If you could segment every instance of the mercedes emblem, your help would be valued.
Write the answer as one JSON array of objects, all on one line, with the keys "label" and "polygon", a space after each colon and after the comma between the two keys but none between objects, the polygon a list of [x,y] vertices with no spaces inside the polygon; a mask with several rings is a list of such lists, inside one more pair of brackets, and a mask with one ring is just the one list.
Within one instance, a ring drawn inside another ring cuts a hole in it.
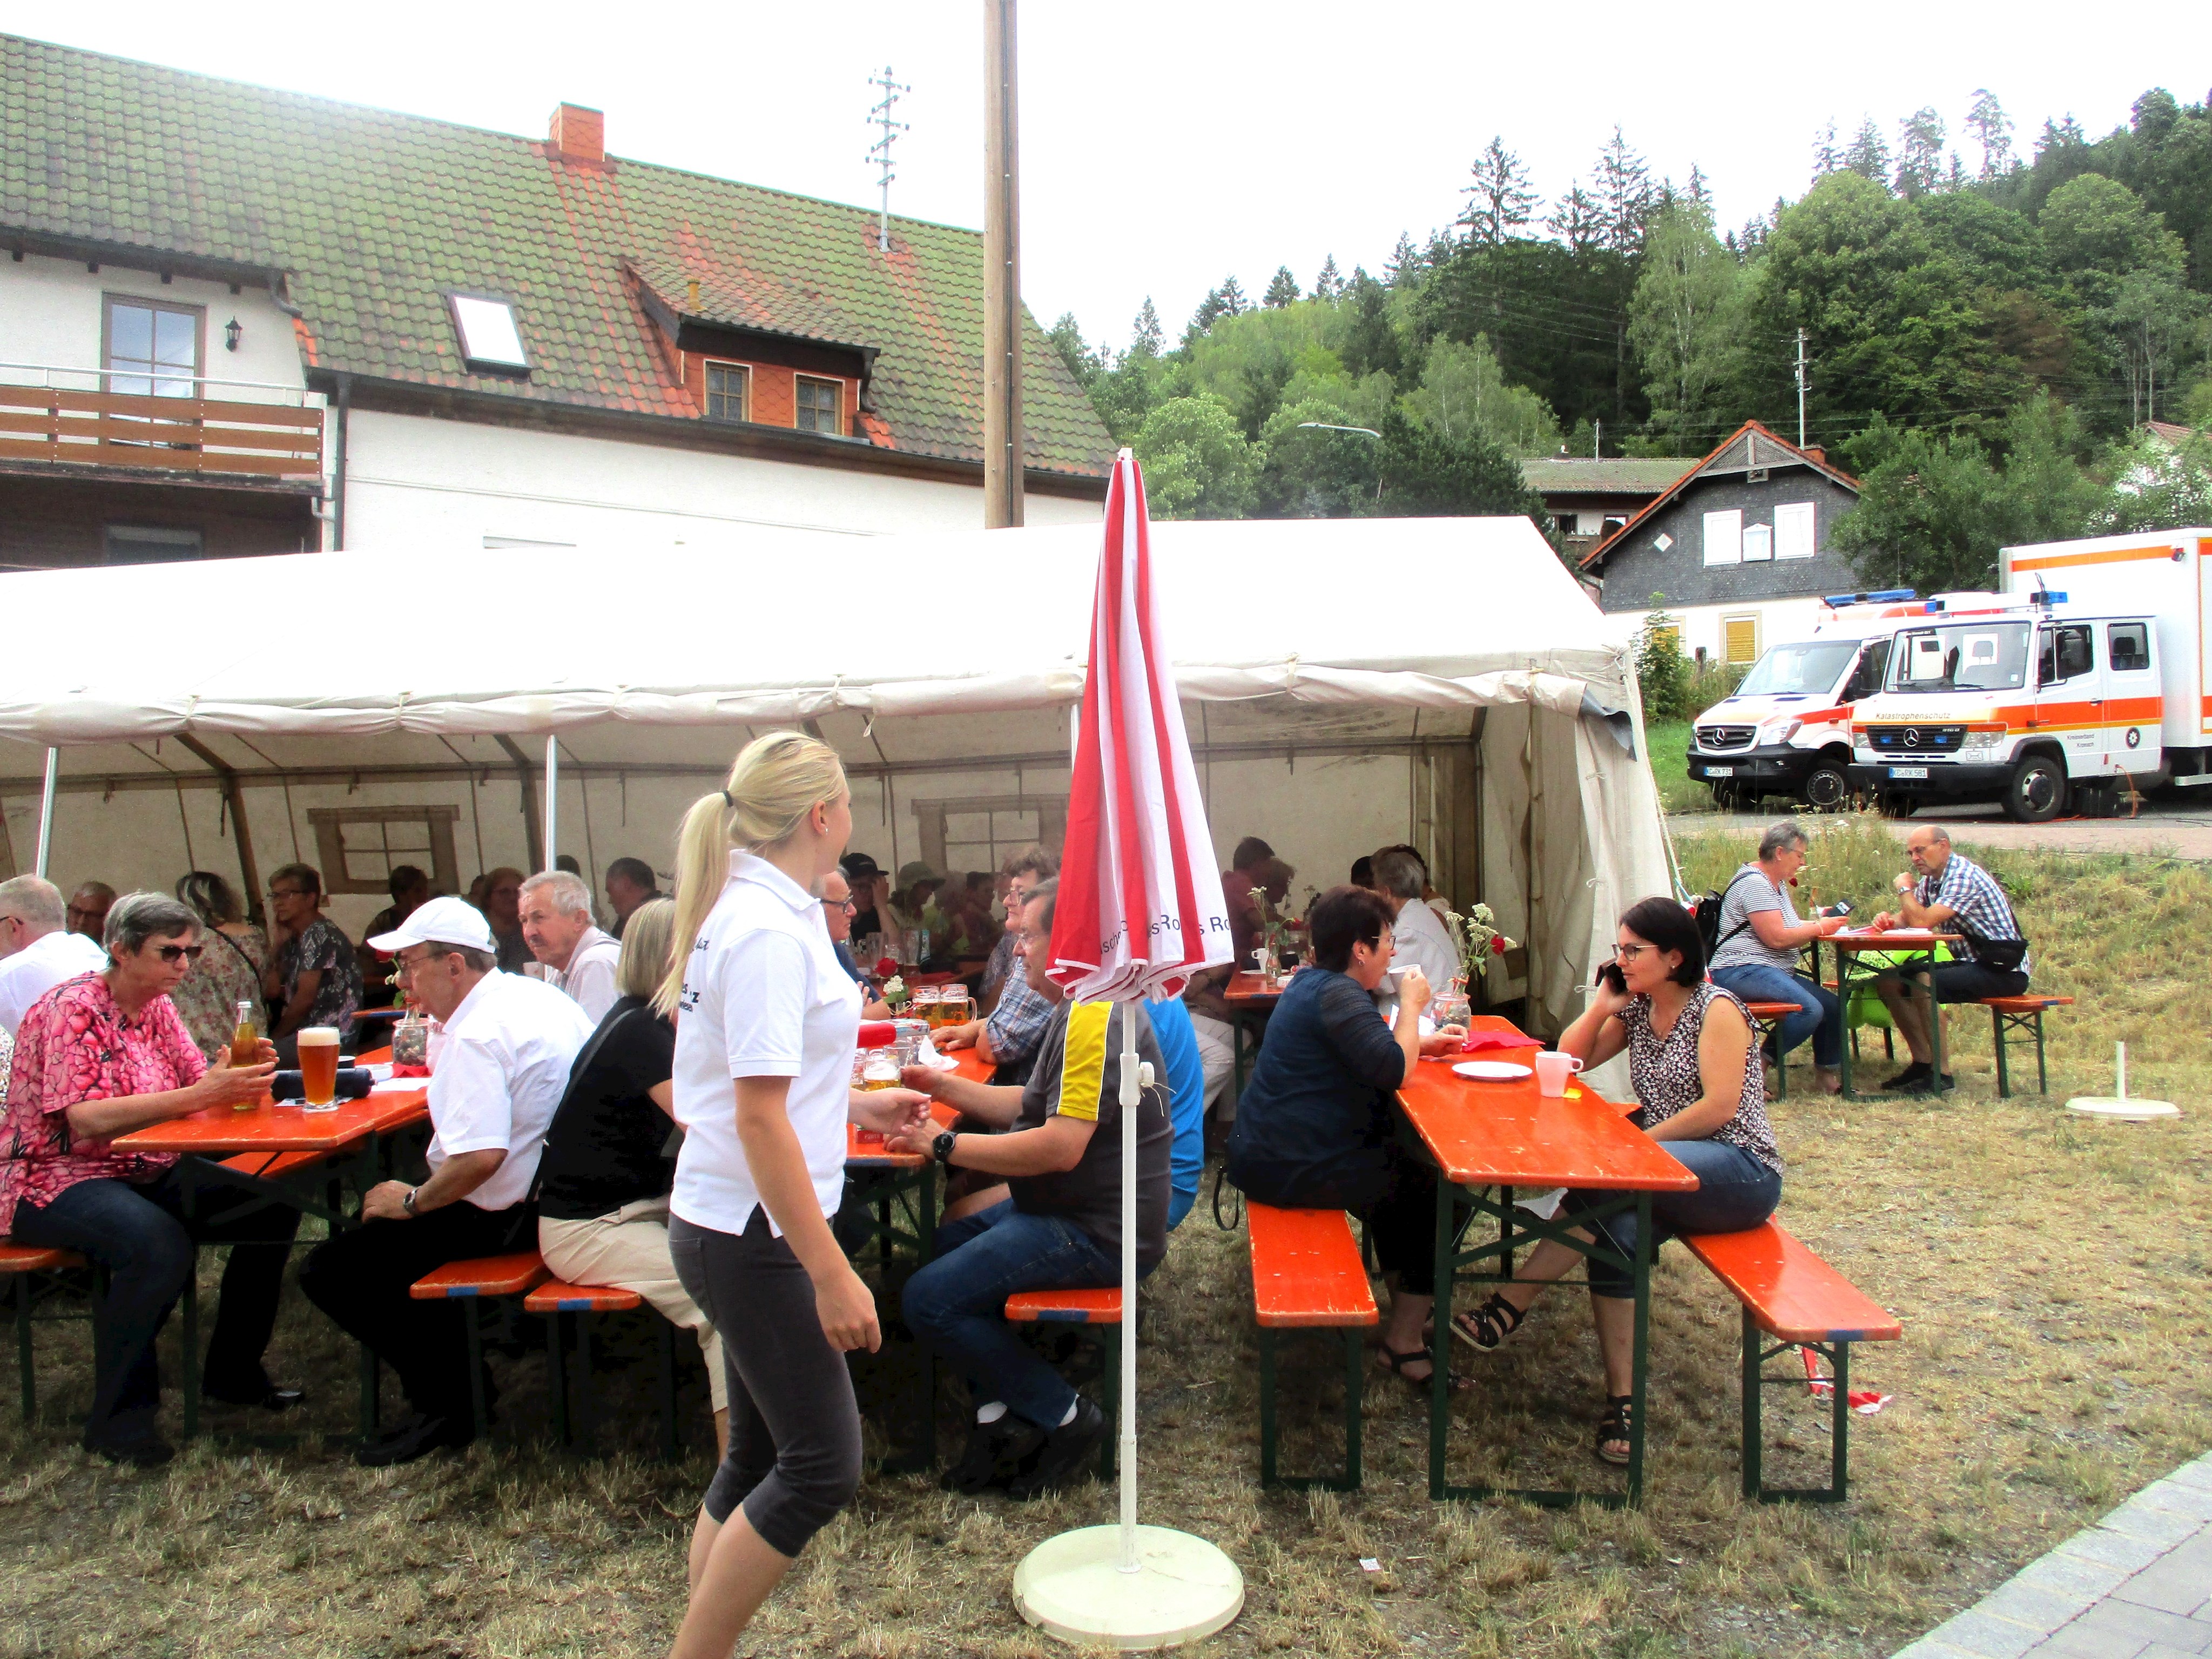
[{"label": "mercedes emblem", "polygon": [[1917,727],[1907,729],[1904,734],[1903,740],[1906,747],[1917,747],[1921,740],[1920,732]]}]

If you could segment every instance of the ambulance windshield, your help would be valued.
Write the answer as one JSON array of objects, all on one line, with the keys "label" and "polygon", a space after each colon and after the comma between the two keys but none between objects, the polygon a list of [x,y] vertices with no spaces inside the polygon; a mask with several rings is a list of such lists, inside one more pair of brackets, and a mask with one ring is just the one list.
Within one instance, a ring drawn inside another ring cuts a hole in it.
[{"label": "ambulance windshield", "polygon": [[1856,640],[1799,641],[1771,647],[1760,659],[1737,689],[1736,696],[1827,695],[1856,656],[1860,646]]},{"label": "ambulance windshield", "polygon": [[2030,625],[2025,622],[1972,622],[1903,633],[1893,662],[1888,690],[1913,693],[2020,689],[2027,684],[2029,657]]}]

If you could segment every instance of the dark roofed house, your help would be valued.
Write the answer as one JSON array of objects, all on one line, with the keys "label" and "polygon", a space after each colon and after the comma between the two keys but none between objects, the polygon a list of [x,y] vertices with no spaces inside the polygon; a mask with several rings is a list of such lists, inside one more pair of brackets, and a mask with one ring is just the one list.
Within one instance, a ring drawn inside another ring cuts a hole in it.
[{"label": "dark roofed house", "polygon": [[1693,463],[1679,459],[1571,457],[1563,455],[1527,459],[1522,463],[1525,481],[1540,495],[1564,536],[1569,557],[1578,562],[1679,479]]},{"label": "dark roofed house", "polygon": [[1756,422],[1748,422],[1610,534],[1581,561],[1585,585],[1600,587],[1601,610],[1632,628],[1654,608],[1653,594],[1663,595],[1658,605],[1680,620],[1684,650],[1729,663],[1750,663],[1782,630],[1811,624],[1820,611],[1819,597],[1861,586],[1848,560],[1830,548],[1832,526],[1857,503],[1858,483],[1830,464],[1819,447],[1798,448]]},{"label": "dark roofed house", "polygon": [[[757,523],[848,532],[971,526],[981,520],[983,261],[979,233],[893,216],[886,252],[869,210],[609,155],[599,112],[562,104],[541,141],[270,90],[0,35],[0,564],[29,565],[393,544],[463,548],[647,539],[711,548]],[[1022,408],[1031,522],[1094,517],[1113,446],[1084,393],[1025,315]]]}]

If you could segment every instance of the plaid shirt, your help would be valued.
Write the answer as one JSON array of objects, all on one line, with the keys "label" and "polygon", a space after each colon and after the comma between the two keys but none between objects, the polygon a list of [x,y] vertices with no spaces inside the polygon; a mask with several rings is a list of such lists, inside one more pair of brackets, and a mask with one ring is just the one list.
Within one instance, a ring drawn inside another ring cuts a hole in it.
[{"label": "plaid shirt", "polygon": [[[1997,882],[1982,867],[1954,852],[1939,875],[1919,878],[1914,895],[1921,905],[1942,904],[1950,908],[1966,930],[1983,939],[1996,940],[2024,939],[2006,896]],[[2029,961],[2024,955],[2019,969],[2023,974],[2032,971]]]},{"label": "plaid shirt", "polygon": [[994,1057],[1000,1066],[1021,1067],[1030,1063],[1037,1052],[1058,1006],[1031,988],[1018,962],[1015,970],[1009,972],[1000,1003],[987,1020],[985,1028]]}]

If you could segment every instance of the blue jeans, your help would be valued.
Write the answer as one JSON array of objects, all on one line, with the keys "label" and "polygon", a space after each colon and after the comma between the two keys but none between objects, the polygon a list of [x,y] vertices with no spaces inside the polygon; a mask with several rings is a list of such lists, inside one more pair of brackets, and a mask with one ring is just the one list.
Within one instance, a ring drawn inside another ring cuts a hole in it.
[{"label": "blue jeans", "polygon": [[1014,1414],[1048,1430],[1060,1425],[1076,1400],[1076,1392],[1003,1318],[1006,1297],[1018,1291],[1109,1286],[1120,1283],[1121,1264],[1076,1223],[1057,1217],[1023,1213],[1011,1199],[937,1229],[935,1258],[908,1279],[902,1305],[908,1328],[963,1370],[978,1401],[1002,1401]]},{"label": "blue jeans", "polygon": [[1768,964],[1741,964],[1713,969],[1709,975],[1714,982],[1747,1001],[1796,1002],[1801,1011],[1781,1020],[1776,1036],[1777,1059],[1811,1036],[1815,1066],[1831,1070],[1840,1066],[1844,1032],[1839,997],[1813,981]]},{"label": "blue jeans", "polygon": [[[1657,1194],[1652,1197],[1653,1258],[1664,1240],[1682,1233],[1703,1234],[1744,1231],[1763,1223],[1778,1206],[1783,1178],[1745,1149],[1720,1140],[1668,1140],[1659,1145],[1698,1178],[1699,1187],[1692,1192]],[[1588,1261],[1588,1279],[1592,1294],[1623,1298],[1633,1296],[1632,1271],[1592,1257]],[[1633,1209],[1589,1224],[1605,1237],[1623,1256],[1632,1261],[1637,1247],[1638,1218]],[[1570,1194],[1570,1208],[1617,1195],[1599,1192]]]}]

